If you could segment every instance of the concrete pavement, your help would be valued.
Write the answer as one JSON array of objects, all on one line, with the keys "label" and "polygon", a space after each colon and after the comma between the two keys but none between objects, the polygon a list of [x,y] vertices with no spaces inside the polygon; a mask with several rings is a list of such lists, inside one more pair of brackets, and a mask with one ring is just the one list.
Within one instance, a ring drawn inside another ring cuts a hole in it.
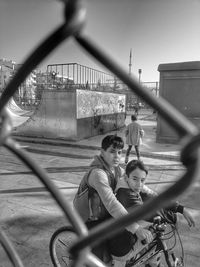
[{"label": "concrete pavement", "polygon": [[[17,250],[25,266],[29,267],[38,266],[52,266],[49,255],[48,248],[49,241],[52,234],[57,228],[68,223],[62,212],[55,202],[44,187],[32,173],[14,156],[4,148],[0,148],[1,176],[1,187],[0,192],[1,204],[1,217],[0,224],[11,239]],[[21,144],[40,165],[47,171],[50,178],[60,189],[67,201],[71,202],[78,185],[83,175],[88,168],[92,158],[99,150],[100,144],[103,136],[98,136],[76,142],[70,142],[47,140],[31,140],[19,139]],[[179,146],[167,144],[159,144],[155,143],[156,121],[150,118],[145,119],[144,114],[140,121],[145,130],[145,136],[143,144],[141,148],[143,161],[149,166],[149,177],[147,183],[153,188],[159,192],[166,188],[179,179],[180,175],[184,173],[184,168],[179,161]],[[196,221],[196,226],[193,230],[189,228],[180,216],[180,232],[184,247],[187,266],[191,266],[195,267],[199,266],[200,236],[200,226],[199,195],[200,181],[198,180],[179,198],[184,205],[188,206]],[[4,252],[0,248],[0,266],[8,267],[11,266]],[[123,130],[119,130],[117,134],[123,136]],[[130,157],[135,157],[133,152]],[[130,118],[128,115],[127,122]]]},{"label": "concrete pavement", "polygon": [[[156,143],[156,130],[157,124],[155,114],[149,114],[149,111],[140,115],[138,121],[142,126],[145,131],[145,135],[143,139],[143,143],[140,148],[143,156],[148,157],[154,158],[171,159],[175,159],[179,160],[179,152],[181,148],[181,145],[170,144]],[[53,145],[70,147],[87,148],[85,149],[99,150],[101,145],[101,139],[109,133],[107,133],[102,135],[92,137],[78,141],[70,141],[58,139],[52,139],[25,137],[15,136],[15,139],[21,142],[25,142],[32,143]],[[125,128],[124,128],[111,132],[108,134],[116,134],[122,137],[125,142],[124,132]],[[126,125],[131,122],[130,115],[128,115],[125,123]],[[134,154],[134,150],[130,153]]]}]

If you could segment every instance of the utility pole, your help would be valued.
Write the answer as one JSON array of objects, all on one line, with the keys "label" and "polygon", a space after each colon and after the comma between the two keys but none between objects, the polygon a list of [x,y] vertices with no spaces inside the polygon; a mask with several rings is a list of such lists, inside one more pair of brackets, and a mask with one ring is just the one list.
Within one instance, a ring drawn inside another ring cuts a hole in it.
[{"label": "utility pole", "polygon": [[138,69],[139,79],[139,83],[141,83],[141,79],[142,69]]},{"label": "utility pole", "polygon": [[130,49],[129,63],[129,75],[131,75],[132,61],[132,49]]},{"label": "utility pole", "polygon": [[[126,101],[126,105],[128,108],[128,109],[132,106],[132,102],[131,104],[132,101],[132,97],[135,95],[131,93],[130,95],[130,92],[127,93]],[[129,62],[129,76],[131,76],[132,68],[132,48],[130,49]],[[129,89],[128,87],[127,89]]]},{"label": "utility pole", "polygon": [[[142,69],[138,69],[139,79],[139,84],[141,84],[141,79]],[[137,96],[137,103],[139,107],[140,100],[139,96],[138,98]]]}]

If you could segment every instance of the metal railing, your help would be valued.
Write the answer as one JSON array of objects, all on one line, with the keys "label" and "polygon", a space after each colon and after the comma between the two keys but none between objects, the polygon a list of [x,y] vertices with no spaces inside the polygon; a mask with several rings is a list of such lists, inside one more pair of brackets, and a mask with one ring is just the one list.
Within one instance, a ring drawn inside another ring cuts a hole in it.
[{"label": "metal railing", "polygon": [[47,88],[49,89],[50,86],[54,85],[55,89],[59,88],[61,89],[76,88],[80,88],[92,90],[100,90],[100,88],[104,87],[108,87],[113,88],[114,86],[114,76],[110,74],[82,65],[75,63],[67,63],[65,64],[52,64],[47,66]]},{"label": "metal railing", "polygon": [[[85,9],[79,0],[71,0],[67,1],[63,1],[64,9],[64,23],[42,42],[39,46],[26,60],[14,77],[7,86],[0,99],[1,128],[0,135],[1,145],[5,147],[12,152],[27,165],[47,188],[51,194],[55,199],[74,228],[79,237],[77,242],[71,248],[71,253],[75,256],[74,267],[83,266],[83,262],[93,266],[107,266],[91,253],[91,246],[114,234],[126,226],[144,217],[166,205],[171,200],[179,195],[187,189],[193,182],[199,173],[199,151],[200,137],[198,129],[179,112],[172,106],[163,99],[154,97],[148,90],[140,86],[140,84],[128,75],[121,67],[90,39],[83,36],[81,32],[85,21]],[[53,50],[62,42],[72,36],[76,42],[97,60],[122,81],[135,93],[156,110],[174,129],[178,134],[182,143],[181,160],[186,168],[185,174],[172,186],[155,198],[147,202],[135,211],[117,220],[110,220],[89,231],[80,217],[71,207],[62,194],[55,185],[49,178],[47,174],[18,144],[11,136],[12,126],[10,118],[5,106],[11,97],[16,91],[19,86],[37,65]],[[14,266],[23,266],[23,264],[8,238],[1,228],[0,233],[0,241]]]}]

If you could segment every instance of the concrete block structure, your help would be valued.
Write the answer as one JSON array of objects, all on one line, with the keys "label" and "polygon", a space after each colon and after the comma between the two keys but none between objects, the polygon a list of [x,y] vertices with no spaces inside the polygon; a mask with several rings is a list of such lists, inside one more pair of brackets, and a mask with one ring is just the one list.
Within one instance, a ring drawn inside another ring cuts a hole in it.
[{"label": "concrete block structure", "polygon": [[31,116],[24,122],[15,128],[14,134],[35,137],[62,139],[71,140],[78,140],[101,134],[103,134],[123,127],[125,123],[125,109],[126,97],[124,94],[77,89],[70,90],[44,90],[42,96],[40,103]]}]

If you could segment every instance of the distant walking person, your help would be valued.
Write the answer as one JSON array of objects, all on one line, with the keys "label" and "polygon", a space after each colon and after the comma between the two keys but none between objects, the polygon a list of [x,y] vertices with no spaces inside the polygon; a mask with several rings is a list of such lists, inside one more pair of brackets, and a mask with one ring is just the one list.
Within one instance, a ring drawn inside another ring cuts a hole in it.
[{"label": "distant walking person", "polygon": [[128,146],[128,148],[126,152],[125,163],[127,164],[129,159],[129,155],[133,145],[135,148],[136,155],[139,161],[140,159],[140,153],[139,149],[141,141],[144,135],[144,131],[141,126],[137,121],[137,117],[134,115],[131,116],[131,121],[132,121],[126,128],[125,133],[126,139],[126,143]]},{"label": "distant walking person", "polygon": [[136,116],[138,116],[139,108],[139,106],[137,102],[134,106],[135,117]]}]

